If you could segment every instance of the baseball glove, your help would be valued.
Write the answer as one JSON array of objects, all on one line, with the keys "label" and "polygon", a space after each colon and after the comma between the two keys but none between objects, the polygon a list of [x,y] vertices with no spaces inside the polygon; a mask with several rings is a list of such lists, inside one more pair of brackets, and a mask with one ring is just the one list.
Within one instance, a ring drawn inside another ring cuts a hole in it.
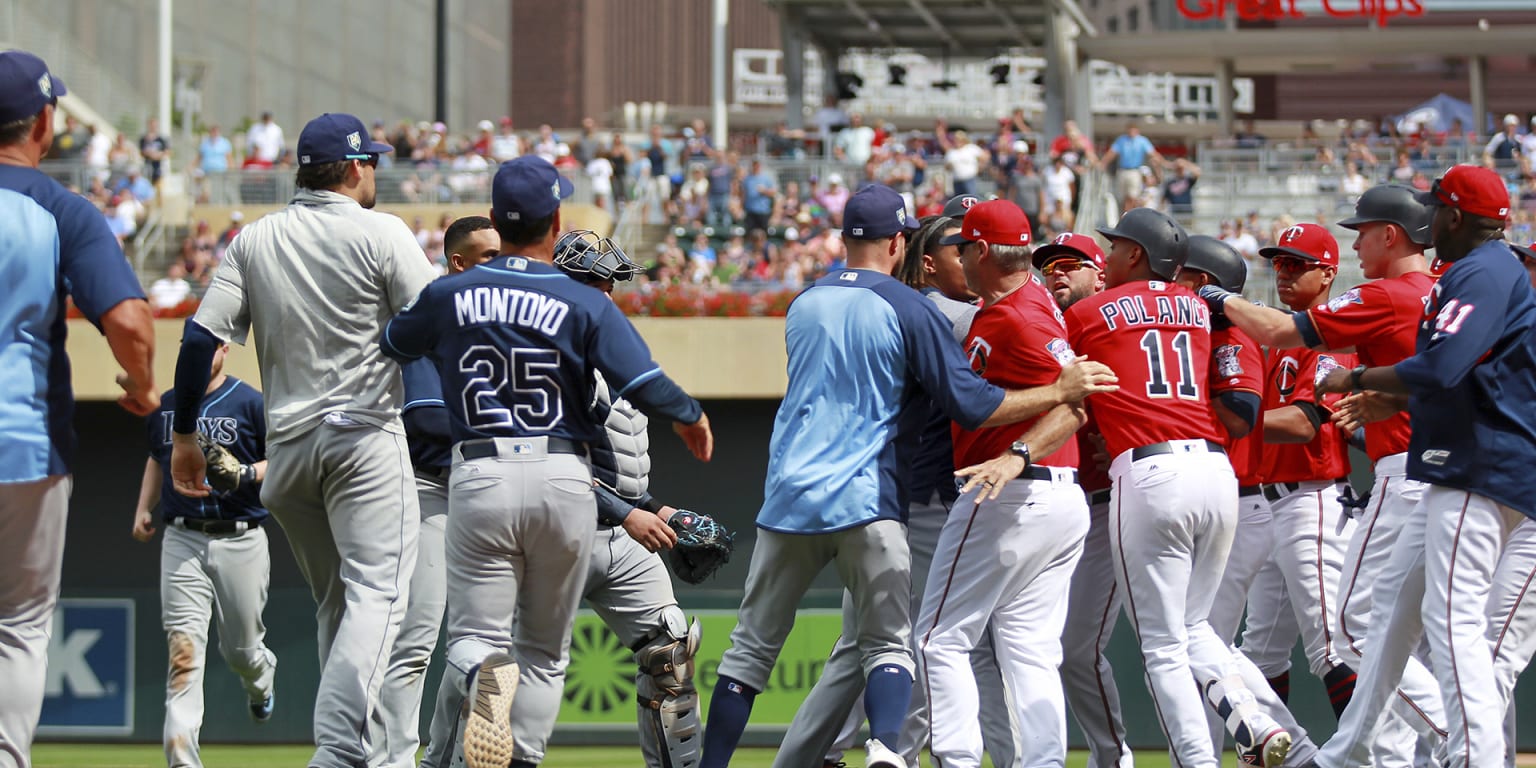
[{"label": "baseball glove", "polygon": [[253,467],[241,463],[222,446],[211,440],[201,433],[197,433],[196,438],[199,447],[203,453],[207,464],[206,473],[209,484],[214,490],[225,493],[233,492],[242,486],[255,484],[255,471]]},{"label": "baseball glove", "polygon": [[689,584],[699,584],[728,562],[734,548],[734,535],[710,516],[686,510],[680,509],[668,519],[668,524],[677,533],[677,541],[668,555],[672,569],[680,579]]}]

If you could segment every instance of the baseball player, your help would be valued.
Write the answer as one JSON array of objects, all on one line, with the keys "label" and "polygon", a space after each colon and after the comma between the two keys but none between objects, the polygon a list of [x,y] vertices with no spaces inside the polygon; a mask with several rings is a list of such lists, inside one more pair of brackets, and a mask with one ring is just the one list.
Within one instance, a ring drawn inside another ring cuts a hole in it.
[{"label": "baseball player", "polygon": [[[981,766],[982,746],[977,685],[968,656],[983,635],[991,635],[1019,730],[1019,757],[1025,765],[1063,765],[1066,757],[1066,721],[1059,670],[1067,594],[1089,525],[1087,503],[1077,482],[1077,430],[1086,420],[1080,404],[1064,404],[1023,423],[974,430],[954,429],[956,476],[968,478],[938,538],[920,614],[915,627],[929,709],[933,760],[945,766]],[[993,200],[974,205],[965,215],[960,231],[941,239],[941,244],[958,246],[967,282],[984,300],[965,343],[972,368],[994,385],[1022,388],[1051,388],[1062,369],[1076,363],[1056,301],[1030,270],[1029,223],[1024,212],[1008,200]]]},{"label": "baseball player", "polygon": [[[861,698],[865,680],[859,661],[854,606],[850,592],[843,592],[843,630],[813,689],[800,706],[774,758],[776,768],[798,768],[813,764],[820,755],[826,765],[837,765],[844,751],[853,745],[864,720]],[[907,537],[911,560],[912,616],[919,613],[936,542],[956,496],[950,419],[931,405],[919,443],[921,449],[911,458],[906,476],[908,499]],[[940,215],[926,218],[909,243],[898,277],[935,304],[952,324],[957,344],[962,344],[978,309],[975,296],[966,285],[956,245],[941,245],[941,239],[959,231],[964,212],[979,201],[970,195],[951,198]],[[1000,674],[989,637],[984,634],[970,656],[981,699],[979,718],[986,750],[995,766],[1019,766]],[[897,750],[908,765],[915,765],[928,739],[928,708],[924,688],[916,686]]]},{"label": "baseball player", "polygon": [[[1060,670],[1067,705],[1087,741],[1091,768],[1131,768],[1134,754],[1126,741],[1118,688],[1105,650],[1119,618],[1123,594],[1116,585],[1113,570],[1104,566],[1111,558],[1108,524],[1110,485],[1107,460],[1102,460],[1103,441],[1092,421],[1078,432],[1079,484],[1084,489],[1090,509],[1090,527],[1084,541],[1083,552],[1072,578],[1062,638],[1063,659]],[[1105,256],[1093,236],[1065,232],[1035,250],[1032,258],[1062,311],[1082,300],[1103,291]]]},{"label": "baseball player", "polygon": [[198,737],[204,714],[202,683],[210,614],[218,626],[221,654],[243,683],[253,720],[262,724],[273,716],[276,656],[264,643],[265,629],[262,617],[268,594],[270,567],[267,537],[262,526],[268,516],[259,499],[259,488],[266,471],[264,403],[261,394],[247,384],[222,372],[227,345],[216,350],[204,404],[197,418],[198,432],[209,442],[210,481],[223,491],[198,500],[176,493],[169,484],[174,392],[164,393],[159,411],[147,420],[150,453],[141,483],[132,534],[140,542],[150,542],[155,531],[152,513],[157,504],[165,527],[160,576],[162,622],[170,646],[163,742],[169,768],[201,768]]},{"label": "baseball player", "polygon": [[[447,599],[443,541],[448,505],[447,481],[452,443],[439,375],[431,360],[421,359],[401,367],[405,399],[401,414],[410,454],[420,512],[417,564],[411,578],[407,606],[382,685],[370,735],[370,765],[380,768],[408,768],[415,765],[418,750],[420,714],[426,672],[438,642]],[[450,273],[456,274],[496,257],[501,244],[489,218],[471,215],[452,222],[445,231],[444,242]],[[450,734],[434,734],[422,764],[431,768],[447,765]],[[451,722],[463,696],[455,696],[443,724]]]},{"label": "baseball player", "polygon": [[921,425],[916,423],[924,397],[968,428],[1016,422],[1044,412],[1075,395],[1112,386],[1113,375],[1097,364],[1070,365],[1049,393],[998,390],[970,372],[940,311],[890,276],[903,257],[905,236],[913,228],[899,193],[876,183],[857,192],[845,206],[843,228],[849,267],[825,276],[795,299],[785,322],[790,384],[776,419],[759,528],[738,623],[719,668],[719,679],[711,702],[701,767],[725,767],[746,725],[754,697],[763,690],[801,598],[817,573],[831,561],[854,599],[861,666],[867,678],[865,707],[873,737],[866,742],[866,765],[895,768],[904,764],[894,750],[909,703],[912,680],[909,553],[903,518],[907,500],[897,473]]},{"label": "baseball player", "polygon": [[1320,766],[1358,765],[1369,759],[1369,738],[1415,645],[1426,638],[1444,700],[1448,737],[1448,766],[1492,767],[1504,764],[1503,706],[1487,644],[1486,612],[1494,571],[1507,536],[1521,515],[1536,516],[1530,476],[1525,467],[1536,448],[1536,299],[1522,266],[1511,258],[1501,238],[1511,202],[1502,178],[1486,168],[1464,165],[1452,167],[1416,200],[1433,210],[1431,233],[1439,262],[1450,265],[1431,291],[1420,323],[1414,356],[1392,366],[1362,366],[1330,372],[1318,385],[1323,392],[1374,391],[1408,395],[1413,428],[1408,454],[1408,477],[1427,484],[1418,506],[1403,523],[1394,550],[1379,578],[1396,587],[1394,599],[1375,600],[1370,622],[1383,635],[1363,658],[1357,695],[1341,720],[1339,732],[1316,757]]},{"label": "baseball player", "polygon": [[465,762],[472,768],[538,765],[556,717],[574,618],[593,541],[592,521],[596,508],[586,453],[603,428],[588,411],[594,367],[613,389],[649,414],[669,418],[696,458],[709,459],[713,439],[703,410],[652,362],[644,342],[604,293],[571,280],[553,266],[560,203],[573,189],[546,160],[530,155],[502,164],[493,180],[491,216],[501,240],[501,256],[477,268],[431,283],[411,306],[391,319],[380,341],[386,354],[404,362],[428,356],[439,369],[448,408],[454,444],[445,543],[450,600],[448,610],[450,679],[464,683],[469,707],[462,734]]},{"label": "baseball player", "polygon": [[243,343],[253,329],[266,400],[268,469],[262,484],[262,500],[282,525],[317,604],[318,643],[322,668],[314,711],[315,768],[349,768],[366,762],[368,725],[406,603],[409,580],[415,563],[419,508],[400,417],[400,371],[376,347],[387,316],[405,306],[436,274],[403,220],[370,210],[375,202],[375,165],[390,145],[369,141],[367,127],[355,116],[332,113],[310,120],[298,138],[297,194],[287,207],[244,227],[228,249],[194,318],[188,321],[177,365],[171,470],[176,491],[195,498],[206,498],[205,461],[194,437],[216,349],[228,341]]},{"label": "baseball player", "polygon": [[[1265,391],[1263,436],[1264,494],[1273,514],[1274,547],[1247,598],[1249,621],[1242,648],[1270,680],[1282,679],[1280,689],[1288,688],[1289,659],[1299,633],[1313,673],[1324,681],[1337,716],[1353,693],[1355,674],[1334,649],[1331,618],[1349,531],[1339,500],[1339,484],[1349,473],[1346,439],[1330,420],[1330,409],[1339,397],[1315,394],[1315,383],[1334,369],[1355,366],[1353,354],[1319,352],[1303,347],[1272,350]],[[1304,222],[1283,231],[1276,244],[1260,251],[1274,266],[1279,297],[1294,312],[1304,312],[1326,304],[1339,261],[1337,242],[1324,226]]]},{"label": "baseball player", "polygon": [[117,379],[124,392],[118,403],[137,416],[148,416],[159,404],[152,371],[154,333],[152,315],[137,279],[99,210],[36,169],[53,142],[56,100],[67,91],[42,60],[21,50],[0,51],[0,190],[0,265],[7,278],[7,296],[0,314],[0,362],[10,374],[0,386],[0,682],[0,766],[26,768],[42,704],[49,639],[58,595],[75,446],[73,427],[74,401],[66,352],[65,295],[102,331],[123,373]]},{"label": "baseball player", "polygon": [[1113,564],[1140,642],[1160,721],[1179,766],[1214,766],[1218,763],[1206,725],[1201,692],[1226,720],[1246,763],[1278,766],[1290,751],[1292,736],[1261,710],[1230,647],[1214,634],[1207,618],[1231,546],[1237,513],[1238,485],[1218,436],[1210,399],[1210,319],[1194,291],[1168,282],[1186,256],[1188,236],[1176,222],[1159,211],[1140,207],[1125,214],[1116,227],[1099,231],[1113,243],[1106,262],[1106,291],[1077,303],[1067,311],[1068,340],[1076,352],[1109,361],[1124,383],[1119,391],[1088,400],[1107,445],[1113,482],[1110,515]]},{"label": "baseball player", "polygon": [[[1355,215],[1339,223],[1358,232],[1354,246],[1369,281],[1307,311],[1294,313],[1261,307],[1209,285],[1201,296],[1256,340],[1272,349],[1305,347],[1321,351],[1354,349],[1360,362],[1371,366],[1392,365],[1412,354],[1415,330],[1433,281],[1423,251],[1429,242],[1427,210],[1406,186],[1381,185],[1366,191],[1356,203]],[[1335,630],[1335,649],[1345,663],[1358,671],[1361,652],[1367,647],[1372,588],[1391,551],[1399,528],[1422,494],[1423,486],[1405,476],[1410,429],[1404,413],[1365,426],[1366,454],[1374,462],[1375,481],[1368,505],[1351,536],[1342,567],[1334,616],[1328,619]],[[1435,679],[1419,660],[1412,659],[1406,669],[1393,705],[1395,713],[1371,750],[1373,763],[1396,767],[1410,765],[1417,738],[1442,738],[1443,715]],[[1343,398],[1337,407],[1344,408],[1352,398]]]}]

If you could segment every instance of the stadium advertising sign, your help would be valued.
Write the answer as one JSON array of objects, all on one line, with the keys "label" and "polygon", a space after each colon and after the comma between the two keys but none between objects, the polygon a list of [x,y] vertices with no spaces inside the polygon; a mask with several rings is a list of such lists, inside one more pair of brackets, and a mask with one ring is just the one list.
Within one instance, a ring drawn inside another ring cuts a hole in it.
[{"label": "stadium advertising sign", "polygon": [[1294,0],[1176,0],[1179,14],[1190,20],[1204,20],[1234,18],[1244,21],[1273,21],[1323,16],[1338,19],[1355,19],[1374,22],[1385,27],[1396,18],[1411,18],[1424,16],[1426,0],[1321,0],[1320,4]]},{"label": "stadium advertising sign", "polygon": [[48,661],[39,733],[46,736],[127,736],[133,732],[134,681],[133,676],[134,601],[130,599],[61,599],[56,609],[48,652]]}]

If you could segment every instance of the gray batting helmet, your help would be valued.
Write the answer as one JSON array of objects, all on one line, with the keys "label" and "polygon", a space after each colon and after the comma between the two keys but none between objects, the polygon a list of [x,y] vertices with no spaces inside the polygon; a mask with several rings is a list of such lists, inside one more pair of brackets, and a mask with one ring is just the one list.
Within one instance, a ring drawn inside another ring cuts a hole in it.
[{"label": "gray batting helmet", "polygon": [[1204,235],[1194,235],[1189,238],[1187,246],[1187,255],[1180,269],[1202,272],[1211,276],[1221,288],[1236,293],[1241,293],[1244,288],[1248,271],[1246,262],[1236,249],[1217,238]]},{"label": "gray batting helmet", "polygon": [[1432,209],[1416,201],[1413,188],[1394,184],[1382,184],[1374,187],[1363,193],[1356,203],[1354,216],[1339,222],[1339,226],[1357,230],[1361,224],[1373,222],[1387,222],[1399,225],[1407,234],[1411,241],[1420,245],[1432,245],[1430,226],[1433,215]]},{"label": "gray batting helmet", "polygon": [[599,282],[605,280],[625,281],[630,279],[641,270],[640,266],[629,257],[616,242],[588,230],[574,230],[564,234],[557,240],[554,256],[554,265],[572,278],[585,283]]},{"label": "gray batting helmet", "polygon": [[1147,255],[1152,272],[1157,276],[1166,280],[1172,279],[1180,264],[1184,262],[1189,238],[1183,227],[1166,214],[1152,208],[1135,208],[1123,215],[1114,227],[1096,229],[1100,234],[1109,239],[1124,239],[1137,243]]}]

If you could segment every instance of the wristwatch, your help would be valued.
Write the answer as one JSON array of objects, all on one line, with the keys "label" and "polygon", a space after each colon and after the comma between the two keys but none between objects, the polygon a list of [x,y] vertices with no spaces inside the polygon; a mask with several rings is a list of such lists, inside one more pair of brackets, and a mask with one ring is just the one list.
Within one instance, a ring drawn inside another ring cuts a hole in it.
[{"label": "wristwatch", "polygon": [[1363,391],[1361,378],[1367,369],[1367,366],[1362,364],[1357,366],[1350,371],[1350,379],[1353,391],[1358,393]]},{"label": "wristwatch", "polygon": [[1028,444],[1022,441],[1014,441],[1009,448],[1010,452],[1022,458],[1025,462],[1026,469],[1032,465],[1032,461],[1030,451]]}]

